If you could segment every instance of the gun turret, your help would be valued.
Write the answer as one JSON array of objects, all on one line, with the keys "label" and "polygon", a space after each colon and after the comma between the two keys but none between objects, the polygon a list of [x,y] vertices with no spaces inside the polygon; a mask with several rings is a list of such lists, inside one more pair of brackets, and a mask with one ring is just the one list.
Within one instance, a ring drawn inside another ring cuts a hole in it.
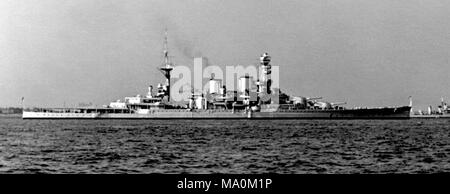
[{"label": "gun turret", "polygon": [[305,97],[299,96],[301,97],[292,97],[292,100],[294,104],[298,107],[303,108],[305,108],[310,107],[315,105],[316,100],[321,99],[323,98],[321,97]]},{"label": "gun turret", "polygon": [[347,103],[345,102],[334,103],[326,102],[316,101],[314,104],[314,106],[322,109],[332,109],[337,106],[342,105]]}]

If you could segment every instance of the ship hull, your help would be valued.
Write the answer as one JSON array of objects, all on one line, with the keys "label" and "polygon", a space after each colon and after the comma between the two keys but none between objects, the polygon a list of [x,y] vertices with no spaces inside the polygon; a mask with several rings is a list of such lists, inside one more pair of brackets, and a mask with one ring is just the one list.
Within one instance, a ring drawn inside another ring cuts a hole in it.
[{"label": "ship hull", "polygon": [[380,108],[355,109],[335,110],[286,110],[264,111],[259,112],[237,111],[225,110],[221,111],[213,110],[164,110],[150,111],[146,114],[128,113],[63,113],[41,112],[24,112],[22,118],[25,119],[409,119],[411,107],[406,106],[402,107]]}]

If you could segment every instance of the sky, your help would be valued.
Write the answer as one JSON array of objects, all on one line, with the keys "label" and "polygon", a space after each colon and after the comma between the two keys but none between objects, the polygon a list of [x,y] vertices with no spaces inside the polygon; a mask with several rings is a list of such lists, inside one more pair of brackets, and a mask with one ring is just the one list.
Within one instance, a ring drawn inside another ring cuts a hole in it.
[{"label": "sky", "polygon": [[148,84],[154,85],[165,80],[157,68],[162,65],[164,30],[168,29],[169,52],[175,65],[193,66],[193,57],[203,56],[208,58],[210,64],[222,67],[229,65],[256,65],[261,53],[268,52],[272,58],[272,64],[280,67],[280,86],[282,91],[295,96],[321,96],[329,102],[347,102],[347,107],[360,106],[367,107],[409,105],[408,96],[413,97],[415,107],[423,109],[430,105],[437,106],[442,96],[450,102],[450,13],[450,2],[445,0],[338,0],[298,0],[294,1],[280,0],[132,0],[1,0],[0,6],[0,107],[19,106],[21,97],[25,97],[25,106],[52,107],[65,105],[74,106],[80,103],[107,104],[111,101],[138,94],[146,94]]}]

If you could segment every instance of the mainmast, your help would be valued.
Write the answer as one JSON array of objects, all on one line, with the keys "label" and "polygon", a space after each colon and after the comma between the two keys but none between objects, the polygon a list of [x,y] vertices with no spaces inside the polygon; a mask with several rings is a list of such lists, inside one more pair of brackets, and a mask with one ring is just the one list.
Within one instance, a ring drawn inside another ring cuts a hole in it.
[{"label": "mainmast", "polygon": [[170,61],[168,53],[168,37],[167,28],[165,32],[164,47],[164,59],[163,66],[159,68],[161,72],[162,72],[166,79],[165,90],[167,97],[167,101],[170,101],[170,77],[171,77],[170,73],[173,69],[172,63]]}]

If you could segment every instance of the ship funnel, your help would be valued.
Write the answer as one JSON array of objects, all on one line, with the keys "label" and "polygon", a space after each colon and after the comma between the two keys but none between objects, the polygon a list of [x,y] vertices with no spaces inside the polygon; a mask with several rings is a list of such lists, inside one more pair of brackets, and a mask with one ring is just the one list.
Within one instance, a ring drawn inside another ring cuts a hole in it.
[{"label": "ship funnel", "polygon": [[221,84],[221,80],[218,80],[211,78],[209,82],[209,93],[212,94],[216,94],[220,93]]},{"label": "ship funnel", "polygon": [[243,93],[244,95],[248,95],[248,94],[250,90],[253,86],[251,80],[252,82],[252,77],[247,74],[246,75],[241,77],[239,80],[239,92]]}]

